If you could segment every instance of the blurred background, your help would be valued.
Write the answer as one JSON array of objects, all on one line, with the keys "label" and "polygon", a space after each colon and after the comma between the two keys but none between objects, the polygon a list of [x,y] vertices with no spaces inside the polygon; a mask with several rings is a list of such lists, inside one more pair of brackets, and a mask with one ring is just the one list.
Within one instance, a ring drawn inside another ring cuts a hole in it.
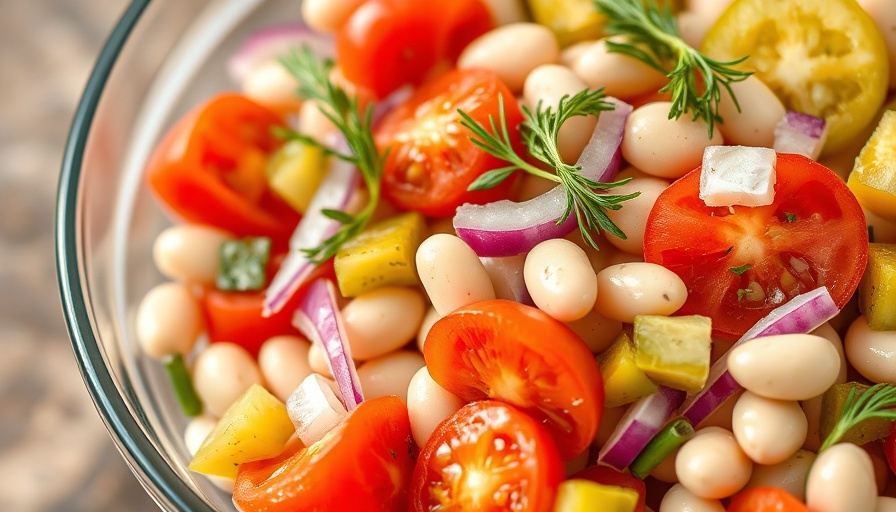
[{"label": "blurred background", "polygon": [[76,104],[101,46],[128,2],[124,0],[2,0],[0,7],[0,512],[52,511],[117,511],[146,512],[158,510],[116,451],[81,380],[65,328],[57,290],[53,238],[56,189],[64,143]]}]

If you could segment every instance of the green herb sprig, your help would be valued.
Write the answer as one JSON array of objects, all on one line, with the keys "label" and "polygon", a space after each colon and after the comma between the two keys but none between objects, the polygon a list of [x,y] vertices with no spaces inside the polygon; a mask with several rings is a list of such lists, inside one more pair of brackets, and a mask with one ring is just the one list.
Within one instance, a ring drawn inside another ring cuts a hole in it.
[{"label": "green herb sprig", "polygon": [[686,43],[680,36],[675,17],[668,5],[661,7],[653,0],[594,0],[596,7],[607,19],[606,33],[625,36],[626,42],[606,41],[608,51],[627,55],[643,62],[667,76],[670,81],[659,92],[671,92],[672,102],[669,119],[678,119],[686,112],[691,112],[694,120],[703,119],[708,125],[709,136],[712,137],[715,123],[723,121],[718,111],[721,94],[720,86],[727,91],[739,112],[740,106],[731,88],[731,83],[743,81],[753,73],[734,69],[736,65],[746,60],[747,56],[731,61],[719,61],[706,57]]},{"label": "green herb sprig", "polygon": [[840,441],[846,433],[856,426],[867,420],[875,418],[881,418],[892,421],[896,421],[896,386],[885,383],[880,383],[871,387],[857,397],[857,389],[854,385],[847,396],[842,413],[833,429],[819,449],[819,453]]},{"label": "green herb sprig", "polygon": [[568,165],[561,158],[558,147],[559,131],[564,122],[572,117],[595,114],[613,109],[613,105],[605,100],[603,89],[582,91],[574,95],[561,98],[556,110],[539,102],[534,112],[523,105],[524,122],[520,126],[520,133],[531,155],[554,169],[556,174],[538,168],[516,153],[510,138],[503,97],[499,95],[498,120],[489,115],[489,129],[473,119],[464,110],[457,110],[462,118],[461,124],[472,132],[471,140],[484,151],[508,163],[507,166],[489,171],[483,174],[469,186],[469,190],[480,190],[494,187],[518,170],[564,185],[566,194],[566,207],[557,224],[563,223],[574,212],[584,240],[591,246],[599,249],[592,233],[599,233],[602,229],[622,239],[627,237],[606,214],[606,210],[620,210],[622,202],[638,196],[640,192],[623,195],[603,195],[601,191],[618,187],[630,182],[630,178],[610,183],[596,182],[580,174],[581,166]]},{"label": "green herb sprig", "polygon": [[306,46],[299,50],[293,50],[280,58],[281,63],[299,82],[298,95],[306,100],[315,101],[323,114],[343,135],[351,154],[340,152],[324,145],[314,139],[287,129],[279,129],[277,134],[283,138],[298,140],[322,149],[327,154],[351,163],[357,167],[366,185],[369,196],[368,202],[362,210],[354,215],[338,210],[323,210],[322,214],[341,223],[339,230],[317,247],[301,249],[316,263],[321,263],[334,255],[342,244],[364,229],[376,209],[380,197],[382,172],[387,153],[381,155],[375,143],[372,131],[373,103],[368,105],[362,116],[356,96],[351,96],[342,88],[332,82],[328,76],[334,64],[332,60],[319,60],[311,49]]}]

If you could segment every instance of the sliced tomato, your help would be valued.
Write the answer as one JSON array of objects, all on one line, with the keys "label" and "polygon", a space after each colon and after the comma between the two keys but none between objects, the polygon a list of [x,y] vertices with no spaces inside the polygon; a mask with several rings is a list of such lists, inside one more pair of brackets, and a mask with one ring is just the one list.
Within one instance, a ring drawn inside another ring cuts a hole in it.
[{"label": "sliced tomato", "polygon": [[223,94],[214,97],[198,107],[175,125],[153,152],[146,169],[147,181],[158,199],[178,216],[187,221],[215,226],[238,236],[264,236],[273,238],[275,246],[284,246],[300,218],[299,214],[270,190],[266,178],[267,157],[281,144],[272,134],[272,127],[284,124],[282,118],[276,113],[239,94]]},{"label": "sliced tomato", "polygon": [[884,443],[884,453],[889,467],[894,474],[896,474],[896,424],[894,424],[892,431],[886,439]]},{"label": "sliced tomato", "polygon": [[365,401],[337,426],[316,443],[306,448],[297,443],[277,458],[243,464],[239,468],[233,492],[234,503],[244,512],[276,512],[349,510],[355,512],[381,512],[406,510],[408,489],[414,468],[415,447],[411,435],[407,408],[402,400],[394,395]]},{"label": "sliced tomato", "polygon": [[414,472],[410,491],[411,509],[417,512],[426,512],[438,510],[492,512],[512,510],[518,512],[552,511],[557,488],[563,477],[563,466],[554,443],[545,429],[526,414],[507,404],[495,401],[481,401],[468,404],[438,426],[421,452]]},{"label": "sliced tomato", "polygon": [[633,490],[638,493],[638,500],[633,512],[644,512],[646,505],[646,486],[644,481],[630,474],[621,472],[612,467],[600,465],[584,468],[570,478],[589,480],[601,484],[621,487]]},{"label": "sliced tomato", "polygon": [[808,512],[808,508],[797,498],[782,489],[770,487],[760,487],[745,490],[735,495],[727,509],[727,512]]},{"label": "sliced tomato", "polygon": [[476,303],[453,312],[434,323],[424,343],[424,356],[432,378],[443,387],[466,401],[494,398],[517,406],[548,428],[565,459],[572,459],[588,448],[596,432],[602,412],[604,396],[602,379],[593,355],[582,340],[569,327],[536,308],[505,300],[493,300]]},{"label": "sliced tomato", "polygon": [[700,168],[675,182],[660,195],[648,218],[644,244],[645,261],[662,265],[680,276],[688,288],[688,298],[678,315],[700,314],[712,318],[714,336],[726,339],[738,338],[767,313],[799,294],[825,285],[840,309],[846,304],[858,285],[867,263],[868,237],[864,215],[855,198],[840,178],[823,166],[803,156],[780,153],[777,157],[775,195],[772,205],[757,207],[707,207],[699,197]]},{"label": "sliced tomato", "polygon": [[461,109],[479,123],[489,127],[489,117],[499,118],[498,96],[503,98],[509,135],[517,152],[523,152],[518,125],[524,120],[515,98],[494,72],[481,69],[451,71],[424,85],[405,103],[386,115],[376,130],[376,143],[383,151],[390,148],[383,175],[383,190],[385,197],[401,208],[435,216],[451,216],[462,203],[485,203],[508,197],[513,183],[511,178],[493,189],[468,192],[468,187],[477,177],[489,170],[503,167],[507,164],[487,153],[470,140],[471,132],[460,125],[461,117],[456,110]]}]

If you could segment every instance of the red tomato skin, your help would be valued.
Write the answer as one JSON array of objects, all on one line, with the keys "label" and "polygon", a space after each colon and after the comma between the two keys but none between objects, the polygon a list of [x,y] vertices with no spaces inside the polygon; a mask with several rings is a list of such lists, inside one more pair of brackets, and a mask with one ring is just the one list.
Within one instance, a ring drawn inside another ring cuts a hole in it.
[{"label": "red tomato skin", "polygon": [[482,204],[510,197],[516,178],[515,174],[490,190],[468,191],[469,185],[488,170],[504,167],[506,163],[487,153],[470,141],[471,132],[459,124],[461,119],[456,110],[459,105],[476,121],[487,126],[489,116],[498,118],[498,97],[503,98],[507,124],[512,144],[520,155],[525,151],[518,131],[523,117],[516,99],[494,72],[480,69],[450,71],[426,83],[405,103],[387,114],[375,130],[376,142],[381,151],[390,150],[383,173],[383,196],[401,209],[415,211],[434,217],[453,216],[457,207],[465,203]]},{"label": "red tomato skin", "polygon": [[896,475],[896,424],[894,424],[891,432],[886,439],[884,443],[884,453],[889,467],[892,473]]},{"label": "red tomato skin", "polygon": [[633,490],[638,493],[638,500],[635,507],[634,512],[643,512],[646,506],[646,486],[644,481],[630,474],[621,472],[608,466],[596,465],[584,469],[573,475],[571,478],[578,479],[586,479],[604,485],[609,485],[621,487]]},{"label": "red tomato skin", "polygon": [[[864,215],[854,196],[836,174],[808,158],[793,154],[777,154],[775,198],[771,206],[735,207],[737,214],[729,217],[726,207],[708,207],[698,198],[700,167],[675,182],[662,193],[650,213],[645,232],[644,261],[662,265],[680,276],[688,288],[688,299],[676,315],[700,314],[713,319],[713,335],[723,339],[737,339],[765,315],[797,294],[807,292],[820,286],[826,286],[838,307],[843,308],[859,284],[867,261],[868,236]],[[738,298],[737,290],[746,288],[751,280],[758,279],[775,290],[781,290],[780,270],[796,271],[781,264],[791,256],[809,263],[809,280],[796,279],[791,288],[775,299],[776,293],[765,293],[765,299],[756,303]],[[753,266],[740,276],[730,269],[750,262]],[[798,216],[796,222],[786,222],[784,213],[794,213]]]},{"label": "red tomato skin", "polygon": [[276,458],[241,465],[236,479],[233,500],[243,512],[291,512],[306,511],[399,512],[407,509],[407,493],[413,471],[416,449],[411,436],[407,407],[397,396],[386,396],[365,401],[319,442],[306,449],[298,442]]},{"label": "red tomato skin", "polygon": [[808,508],[797,498],[783,490],[778,488],[768,487],[759,487],[742,491],[734,496],[726,511],[729,512],[808,512]]},{"label": "red tomato skin", "polygon": [[151,189],[162,204],[176,216],[186,221],[214,226],[238,236],[264,236],[272,238],[275,246],[283,248],[301,216],[268,188],[265,175],[266,158],[281,144],[271,133],[272,127],[283,125],[283,120],[278,114],[238,94],[222,94],[212,98],[181,119],[167,134],[153,152],[146,168],[146,179]]}]

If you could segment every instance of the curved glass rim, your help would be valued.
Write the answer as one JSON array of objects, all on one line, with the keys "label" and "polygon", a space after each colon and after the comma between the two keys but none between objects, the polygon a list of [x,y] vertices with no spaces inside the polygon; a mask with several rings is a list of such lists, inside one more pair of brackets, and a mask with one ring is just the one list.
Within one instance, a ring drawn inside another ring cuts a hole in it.
[{"label": "curved glass rim", "polygon": [[151,496],[160,506],[169,505],[185,511],[214,512],[178,475],[156,449],[128,408],[120,393],[100,351],[95,333],[92,329],[82,287],[82,253],[78,244],[78,207],[77,200],[85,150],[94,118],[108,79],[127,40],[151,0],[133,0],[117,23],[102,49],[88,80],[74,115],[64,152],[57,194],[56,233],[55,237],[57,277],[67,328],[82,378],[107,428],[135,474]]}]

